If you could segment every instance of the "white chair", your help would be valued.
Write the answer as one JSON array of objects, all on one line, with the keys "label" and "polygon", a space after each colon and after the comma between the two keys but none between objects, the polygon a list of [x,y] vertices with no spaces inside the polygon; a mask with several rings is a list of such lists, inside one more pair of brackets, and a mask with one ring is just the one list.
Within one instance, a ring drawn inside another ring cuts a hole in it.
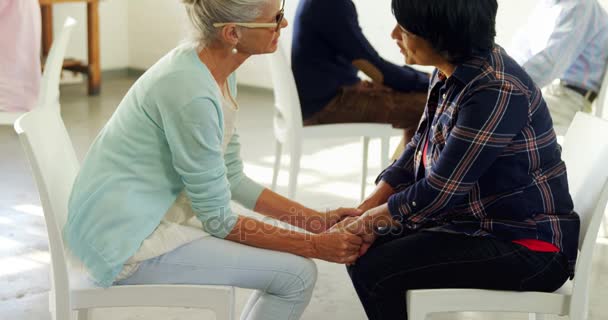
[{"label": "white chair", "polygon": [[[79,279],[79,269],[72,267],[77,264],[71,260],[62,239],[61,232],[66,221],[68,201],[72,186],[79,169],[79,164],[69,136],[59,113],[59,109],[54,107],[55,93],[48,95],[49,100],[41,99],[52,105],[42,105],[19,118],[15,124],[15,129],[18,134],[31,167],[39,192],[47,228],[51,258],[51,285],[49,305],[53,320],[70,320],[73,309],[78,312],[78,320],[87,320],[89,309],[96,308],[141,306],[139,307],[189,307],[213,310],[218,320],[232,320],[234,307],[234,287],[217,286],[171,285],[150,285],[114,286],[106,289],[87,284],[78,283],[75,279]],[[52,74],[58,78],[60,73],[56,72]]]},{"label": "white chair", "polygon": [[600,91],[596,100],[595,103],[596,116],[602,118],[608,116],[608,60],[606,63],[606,69],[604,73],[604,77],[601,84]]},{"label": "white chair", "polygon": [[364,199],[367,174],[367,164],[368,150],[370,138],[381,138],[381,167],[387,167],[389,160],[389,137],[402,135],[403,131],[392,128],[390,124],[363,123],[325,124],[304,127],[302,117],[299,97],[293,74],[285,52],[280,44],[276,52],[268,57],[274,90],[275,105],[274,126],[274,134],[276,142],[275,149],[275,159],[272,184],[272,189],[275,191],[280,167],[283,145],[287,145],[290,158],[288,193],[289,198],[295,198],[302,149],[303,139],[318,139],[362,137],[363,147],[363,154],[361,188],[360,198]]},{"label": "white chair", "polygon": [[517,292],[471,289],[452,289],[410,290],[407,295],[408,320],[424,320],[428,314],[438,312],[462,312],[466,311],[493,312],[515,312],[528,313],[531,320],[542,320],[544,314],[554,314],[568,317],[572,320],[585,320],[587,315],[590,278],[593,253],[600,224],[608,202],[608,168],[605,164],[608,159],[608,142],[604,139],[589,139],[589,137],[608,137],[608,121],[583,113],[578,112],[567,134],[563,147],[563,157],[568,169],[569,188],[573,198],[575,209],[581,217],[581,230],[579,240],[579,252],[574,279],[553,293],[535,292]]},{"label": "white chair", "polygon": [[[59,82],[65,54],[72,30],[77,23],[75,19],[68,17],[65,21],[61,32],[54,41],[46,61],[41,81],[39,95],[36,108],[40,106],[46,106],[59,109]],[[13,125],[16,120],[26,112],[0,112],[0,125]]]},{"label": "white chair", "polygon": [[[606,68],[601,86],[600,91],[597,98],[595,102],[595,113],[597,117],[606,119],[608,116],[608,60],[606,63]],[[608,238],[608,215],[604,215],[603,227],[600,231],[602,237]]]}]

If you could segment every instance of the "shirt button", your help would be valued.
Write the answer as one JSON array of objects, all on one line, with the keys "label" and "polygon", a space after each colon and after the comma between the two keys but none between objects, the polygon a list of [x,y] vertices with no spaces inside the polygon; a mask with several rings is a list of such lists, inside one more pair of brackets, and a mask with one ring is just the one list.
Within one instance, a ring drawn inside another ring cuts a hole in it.
[{"label": "shirt button", "polygon": [[416,207],[417,205],[418,204],[414,201],[411,203],[413,207]]},{"label": "shirt button", "polygon": [[447,94],[445,92],[442,96],[443,99],[445,100],[447,98]]}]

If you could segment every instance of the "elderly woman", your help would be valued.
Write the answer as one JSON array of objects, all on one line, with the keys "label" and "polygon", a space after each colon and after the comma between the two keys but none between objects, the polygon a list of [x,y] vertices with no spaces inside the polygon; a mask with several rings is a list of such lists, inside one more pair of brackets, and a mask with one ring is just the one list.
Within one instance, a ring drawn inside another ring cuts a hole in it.
[{"label": "elderly woman", "polygon": [[350,218],[338,227],[364,236],[363,256],[347,269],[369,319],[404,319],[406,313],[405,294],[409,289],[440,288],[473,288],[511,290],[554,291],[573,275],[579,231],[579,221],[569,194],[565,165],[561,158],[550,115],[539,89],[521,67],[500,47],[494,43],[497,0],[392,0],[392,9],[398,23],[392,34],[408,64],[432,65],[437,68],[431,80],[426,109],[415,137],[398,160],[381,174],[375,192],[359,207],[367,211],[358,219]]},{"label": "elderly woman", "polygon": [[[287,26],[279,0],[186,0],[185,5],[196,34],[196,43],[176,48],[151,67],[132,87],[91,147],[73,187],[64,237],[72,255],[82,262],[93,279],[101,286],[141,284],[188,284],[229,285],[257,290],[244,309],[241,319],[298,319],[309,302],[316,279],[316,269],[312,257],[339,263],[352,263],[357,257],[362,241],[359,236],[346,233],[321,233],[344,216],[361,213],[355,209],[343,209],[322,213],[309,209],[265,189],[244,176],[238,137],[234,126],[237,109],[235,70],[251,55],[275,52],[281,29]],[[266,216],[306,229],[310,234],[283,229],[233,212],[230,206],[231,198]]]}]

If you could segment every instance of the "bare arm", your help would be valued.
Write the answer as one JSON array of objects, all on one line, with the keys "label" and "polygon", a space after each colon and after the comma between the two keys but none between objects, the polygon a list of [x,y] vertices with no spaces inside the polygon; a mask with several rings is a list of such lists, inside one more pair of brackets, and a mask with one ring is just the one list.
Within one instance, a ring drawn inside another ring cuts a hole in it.
[{"label": "bare arm", "polygon": [[357,208],[365,212],[371,209],[387,203],[389,197],[395,193],[395,190],[387,183],[383,181],[380,181],[374,190]]},{"label": "bare arm", "polygon": [[343,232],[316,234],[306,234],[290,230],[280,228],[248,217],[240,216],[235,226],[225,239],[251,246],[278,251],[286,252],[309,258],[315,258],[337,263],[349,264],[356,260],[363,240],[359,236]]},{"label": "bare arm", "polygon": [[355,209],[340,208],[335,210],[324,212],[320,212],[306,207],[301,204],[286,198],[266,188],[261,194],[257,201],[254,211],[283,222],[285,222],[313,233],[320,233],[325,231],[339,221],[345,216],[356,216],[361,215],[362,211]]}]

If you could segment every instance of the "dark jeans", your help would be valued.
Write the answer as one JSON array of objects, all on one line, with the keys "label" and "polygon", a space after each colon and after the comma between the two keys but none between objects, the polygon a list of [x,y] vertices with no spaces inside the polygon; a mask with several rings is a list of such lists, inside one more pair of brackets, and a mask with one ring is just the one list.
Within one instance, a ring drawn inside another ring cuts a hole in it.
[{"label": "dark jeans", "polygon": [[458,288],[469,288],[523,291],[537,291],[552,292],[561,287],[568,277],[567,260],[561,253],[534,252],[523,246],[507,241],[490,238],[472,237],[463,235],[422,231],[414,232],[409,231],[379,237],[371,248],[353,265],[347,268],[348,272],[369,319],[407,319],[405,293],[413,289]]}]

